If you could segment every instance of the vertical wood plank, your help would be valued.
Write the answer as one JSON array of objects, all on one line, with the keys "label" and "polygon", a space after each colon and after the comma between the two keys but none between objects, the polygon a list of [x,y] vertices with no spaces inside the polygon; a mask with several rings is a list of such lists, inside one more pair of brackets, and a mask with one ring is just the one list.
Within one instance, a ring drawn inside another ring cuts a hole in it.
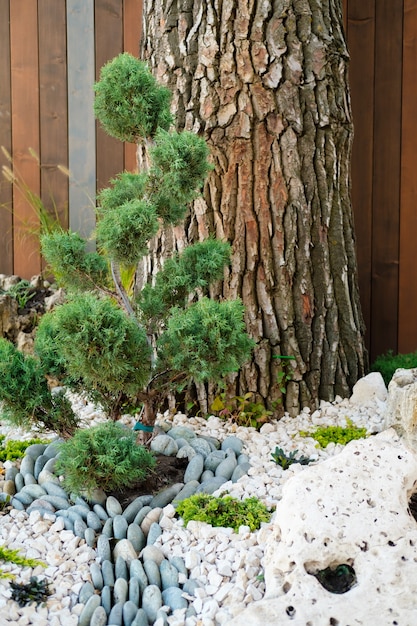
[{"label": "vertical wood plank", "polygon": [[[140,57],[140,44],[142,32],[142,24],[143,0],[123,0],[123,27],[124,51],[128,52],[137,57]],[[136,149],[136,145],[131,143],[124,143],[124,169],[132,172],[137,171]]]},{"label": "vertical wood plank", "polygon": [[417,154],[417,120],[416,116],[417,98],[416,70],[417,64],[417,0],[404,0],[403,64],[402,103],[402,143],[401,166],[401,206],[399,286],[398,351],[406,353],[417,350],[417,272],[416,251],[417,229],[417,178],[416,174]]},{"label": "vertical wood plank", "polygon": [[68,178],[58,169],[58,165],[68,166],[67,78],[66,57],[66,17],[65,0],[38,0],[39,32],[39,68],[40,90],[40,142],[41,172],[41,198],[48,212],[53,216],[57,216],[64,228],[68,228]]},{"label": "vertical wood plank", "polygon": [[396,353],[398,345],[399,231],[401,132],[402,47],[403,19],[403,0],[380,0],[376,3],[375,90],[374,146],[374,179],[372,245],[372,321],[371,356],[375,357],[391,348]]},{"label": "vertical wood plank", "polygon": [[[11,124],[11,84],[10,57],[9,0],[0,0],[0,57],[1,61],[0,66],[0,146],[4,146],[10,154],[12,149]],[[13,234],[12,211],[12,186],[0,175],[0,273],[7,274],[13,274]],[[0,151],[0,167],[11,166],[4,154]]]},{"label": "vertical wood plank", "polygon": [[[95,0],[95,30],[96,80],[98,80],[102,66],[123,51],[123,11],[122,0]],[[109,185],[109,180],[124,169],[124,156],[123,143],[119,140],[109,136],[102,128],[99,122],[97,122],[96,138],[97,154],[97,191]]]},{"label": "vertical wood plank", "polygon": [[93,110],[93,87],[95,76],[94,41],[94,0],[67,0],[68,108],[68,118],[69,134],[68,141],[70,178],[69,193],[69,227],[85,238],[90,237],[95,226],[96,167],[95,158],[95,122]]},{"label": "vertical wood plank", "polygon": [[[39,155],[39,98],[37,8],[37,0],[14,0],[10,3],[11,41],[12,147],[15,168],[31,191],[39,196],[40,190],[40,178],[38,162],[27,152],[30,147]],[[14,272],[23,278],[27,278],[39,272],[41,268],[38,238],[30,232],[38,226],[39,222],[33,209],[20,193],[14,184],[13,190]]]},{"label": "vertical wood plank", "polygon": [[349,0],[348,29],[348,45],[351,59],[349,68],[354,128],[354,137],[351,168],[352,172],[352,201],[355,223],[359,277],[359,283],[362,311],[366,328],[366,343],[369,351],[370,347],[372,329],[371,320],[372,233],[373,162],[374,87],[374,76],[375,60],[374,56],[375,36],[375,0]]}]

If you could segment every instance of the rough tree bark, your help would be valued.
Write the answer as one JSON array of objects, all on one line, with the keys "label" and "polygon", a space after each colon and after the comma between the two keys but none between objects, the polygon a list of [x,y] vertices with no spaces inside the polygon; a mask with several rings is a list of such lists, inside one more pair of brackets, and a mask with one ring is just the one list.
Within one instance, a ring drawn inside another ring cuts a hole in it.
[{"label": "rough tree bark", "polygon": [[[363,338],[364,329],[359,300],[353,220],[350,197],[350,161],[353,132],[347,74],[349,57],[343,33],[341,0],[144,0],[142,55],[160,82],[170,87],[174,94],[173,106],[179,127],[202,133],[209,144],[214,169],[207,181],[203,198],[197,201],[184,229],[175,229],[158,240],[144,274],[154,271],[164,250],[213,234],[232,243],[234,261],[216,295],[226,298],[241,297],[246,307],[246,326],[257,343],[253,359],[233,382],[234,393],[255,392],[271,407],[285,408],[294,415],[304,406],[316,407],[318,399],[332,400],[336,395],[347,396],[356,380],[367,372],[367,356]],[[294,355],[292,379],[287,385],[287,393],[282,398],[277,378],[281,363],[274,355]]]}]

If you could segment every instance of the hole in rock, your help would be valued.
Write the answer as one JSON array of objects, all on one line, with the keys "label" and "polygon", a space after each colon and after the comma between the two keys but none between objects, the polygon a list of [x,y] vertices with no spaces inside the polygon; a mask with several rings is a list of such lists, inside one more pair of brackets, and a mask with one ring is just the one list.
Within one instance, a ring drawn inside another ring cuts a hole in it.
[{"label": "hole in rock", "polygon": [[408,509],[413,518],[417,521],[417,492],[416,492],[411,495],[411,496],[408,502]]},{"label": "hole in rock", "polygon": [[285,594],[288,593],[291,588],[291,584],[289,582],[285,582],[282,589]]},{"label": "hole in rock", "polygon": [[338,626],[340,621],[335,618],[331,617],[329,621],[330,626]]},{"label": "hole in rock", "polygon": [[286,607],[286,612],[289,617],[293,617],[295,614],[295,608],[293,606],[290,606]]},{"label": "hole in rock", "polygon": [[306,566],[306,571],[317,578],[321,585],[329,592],[337,594],[343,594],[350,590],[357,582],[356,574],[354,569],[348,562],[336,565],[328,566],[327,568],[319,570],[315,569],[315,571],[310,570],[310,572]]},{"label": "hole in rock", "polygon": [[389,547],[390,545],[391,547],[396,545],[393,541],[389,540],[388,543]]}]

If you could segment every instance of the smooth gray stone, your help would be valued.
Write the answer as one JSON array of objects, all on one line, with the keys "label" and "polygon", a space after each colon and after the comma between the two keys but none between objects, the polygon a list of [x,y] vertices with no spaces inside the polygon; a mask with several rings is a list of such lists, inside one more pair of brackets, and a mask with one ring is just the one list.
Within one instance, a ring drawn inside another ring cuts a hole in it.
[{"label": "smooth gray stone", "polygon": [[134,603],[132,601],[128,600],[129,601],[126,601],[123,607],[123,625],[126,626],[131,626],[132,623],[135,618],[138,611],[138,606]]},{"label": "smooth gray stone", "polygon": [[114,586],[113,595],[115,603],[123,603],[127,600],[128,596],[128,581],[124,578],[116,578]]},{"label": "smooth gray stone", "polygon": [[244,476],[247,476],[247,473],[251,466],[249,463],[244,463],[246,464],[237,465],[232,474],[231,479],[233,483],[237,482],[238,480]]},{"label": "smooth gray stone", "polygon": [[211,494],[224,484],[228,480],[223,476],[216,476],[205,481],[198,486],[195,493],[204,493]]},{"label": "smooth gray stone", "polygon": [[188,445],[188,441],[184,438],[180,437],[179,438],[175,438],[176,442],[178,446],[179,450],[179,452],[181,448],[187,445]]},{"label": "smooth gray stone", "polygon": [[100,597],[94,593],[88,600],[83,609],[80,615],[79,619],[78,626],[90,626],[92,616],[97,607],[100,606]]},{"label": "smooth gray stone", "polygon": [[187,618],[191,617],[195,617],[197,614],[195,609],[191,604],[187,609],[185,613],[185,617]]},{"label": "smooth gray stone", "polygon": [[44,467],[48,460],[49,460],[47,456],[42,455],[37,458],[36,459],[34,469],[34,477],[37,479],[41,471]]},{"label": "smooth gray stone", "polygon": [[213,450],[217,450],[220,449],[221,443],[218,439],[210,436],[204,435],[200,435],[200,439],[201,438],[207,441],[213,448]]},{"label": "smooth gray stone", "polygon": [[129,504],[122,514],[129,524],[133,521],[140,510],[144,505],[143,498],[139,496]]},{"label": "smooth gray stone", "polygon": [[58,454],[60,445],[62,445],[63,441],[61,440],[56,440],[47,445],[45,449],[43,454],[49,458],[53,458]]},{"label": "smooth gray stone", "polygon": [[210,453],[205,459],[204,468],[207,470],[215,471],[220,463],[227,457],[225,451],[216,450]]},{"label": "smooth gray stone", "polygon": [[84,533],[84,538],[88,546],[93,548],[95,546],[96,540],[96,535],[95,531],[91,528],[87,527]]},{"label": "smooth gray stone", "polygon": [[200,478],[201,483],[208,480],[213,477],[214,477],[214,472],[211,470],[204,470]]},{"label": "smooth gray stone", "polygon": [[48,473],[54,474],[57,460],[57,457],[52,457],[54,458],[50,458],[44,466],[43,469],[43,471],[50,472]]},{"label": "smooth gray stone", "polygon": [[162,599],[164,605],[168,605],[171,609],[173,611],[177,609],[183,609],[188,607],[188,603],[186,599],[182,595],[183,591],[177,586],[173,586],[167,588],[162,591]]},{"label": "smooth gray stone", "polygon": [[90,506],[86,500],[80,496],[78,495],[76,495],[75,499],[72,501],[74,501],[74,505],[79,506],[81,506],[89,510],[90,510]]},{"label": "smooth gray stone", "polygon": [[56,509],[65,509],[70,507],[70,504],[68,500],[64,498],[57,496],[47,494],[43,496],[42,497],[42,498],[51,504]]},{"label": "smooth gray stone", "polygon": [[128,568],[125,560],[120,556],[119,555],[116,559],[114,570],[115,570],[115,575],[116,581],[117,583],[117,579],[125,579],[123,580],[127,581],[129,577],[128,574]]},{"label": "smooth gray stone", "polygon": [[108,624],[112,626],[122,626],[123,622],[123,604],[121,603],[116,603],[112,608],[108,617]]},{"label": "smooth gray stone", "polygon": [[93,595],[94,595],[94,588],[92,584],[88,581],[87,580],[82,586],[79,593],[78,599],[79,603],[84,604],[86,604],[89,598]]},{"label": "smooth gray stone", "polygon": [[112,604],[112,589],[110,586],[106,585],[102,588],[101,595],[101,605],[104,609],[107,615],[109,615],[111,610]]},{"label": "smooth gray stone", "polygon": [[[81,515],[78,511],[72,509],[72,507],[71,506],[68,510],[67,508],[67,517],[73,521],[74,522],[78,519],[84,521]],[[59,509],[62,510],[66,510],[64,509]]]},{"label": "smooth gray stone", "polygon": [[103,606],[98,606],[95,610],[91,618],[90,625],[91,626],[106,626],[107,624],[107,614]]},{"label": "smooth gray stone", "polygon": [[196,435],[194,431],[190,428],[185,426],[175,426],[168,431],[169,436],[175,439],[182,438],[189,442],[191,439],[195,439]]},{"label": "smooth gray stone", "polygon": [[24,478],[25,486],[37,484],[37,481],[34,475],[28,473],[24,475]]},{"label": "smooth gray stone", "polygon": [[186,566],[183,558],[179,556],[174,556],[169,559],[169,560],[172,565],[176,568],[178,572],[183,574],[186,575],[188,574]]},{"label": "smooth gray stone", "polygon": [[249,457],[247,454],[243,453],[242,453],[238,456],[237,461],[238,465],[246,463],[249,463]]},{"label": "smooth gray stone", "polygon": [[237,464],[236,458],[234,456],[230,456],[220,463],[220,465],[216,468],[215,475],[216,477],[223,476],[226,480],[230,480],[234,470],[236,468]]},{"label": "smooth gray stone", "polygon": [[44,485],[42,484],[46,482],[50,483],[52,482],[58,485],[59,483],[59,478],[54,474],[48,471],[44,468],[39,474],[37,481],[38,481],[39,485]]},{"label": "smooth gray stone", "polygon": [[139,587],[142,594],[144,589],[148,586],[149,582],[141,561],[138,559],[133,559],[130,564],[130,569],[129,571],[131,579],[134,578],[138,579]]},{"label": "smooth gray stone", "polygon": [[42,488],[46,491],[47,494],[61,497],[68,500],[68,496],[64,489],[59,485],[53,482],[46,481],[42,484]]},{"label": "smooth gray stone", "polygon": [[140,526],[146,516],[152,509],[149,505],[145,505],[147,506],[142,507],[136,515],[133,523],[138,525]]},{"label": "smooth gray stone", "polygon": [[97,532],[102,530],[102,522],[98,516],[95,512],[91,510],[87,512],[86,520],[87,526]]},{"label": "smooth gray stone", "polygon": [[84,539],[84,535],[86,530],[87,530],[87,526],[85,522],[80,518],[74,521],[74,533],[76,536]]},{"label": "smooth gray stone", "polygon": [[204,469],[204,458],[201,454],[197,453],[190,461],[188,465],[184,474],[184,482],[185,484],[189,482],[194,480],[199,481]]},{"label": "smooth gray stone", "polygon": [[164,559],[164,555],[161,549],[153,545],[145,547],[142,552],[140,556],[143,563],[147,561],[153,561],[159,566]]},{"label": "smooth gray stone", "polygon": [[197,581],[192,579],[187,579],[183,585],[183,591],[192,596],[196,595],[195,594],[195,590],[200,587],[200,585]]},{"label": "smooth gray stone", "polygon": [[174,499],[172,503],[174,507],[181,501],[189,497],[194,494],[201,484],[197,481],[191,481],[184,485],[184,486]]},{"label": "smooth gray stone", "polygon": [[53,513],[55,512],[55,508],[48,502],[42,498],[36,498],[28,508],[27,510],[30,514],[31,510],[38,509],[36,510],[42,509],[46,510],[49,513]]},{"label": "smooth gray stone", "polygon": [[160,623],[161,619],[162,621],[162,626],[168,626],[167,612],[162,608],[158,610],[156,617],[157,621]]},{"label": "smooth gray stone", "polygon": [[19,471],[16,466],[11,466],[6,469],[5,476],[5,480],[10,480],[15,481],[15,479]]},{"label": "smooth gray stone", "polygon": [[150,446],[151,450],[157,453],[166,455],[167,456],[175,456],[178,451],[178,446],[176,442],[173,438],[168,435],[157,435],[152,441]]},{"label": "smooth gray stone", "polygon": [[99,504],[94,504],[93,506],[93,510],[99,518],[100,520],[105,521],[109,519],[109,516],[105,509]]},{"label": "smooth gray stone", "polygon": [[19,493],[24,493],[28,494],[33,497],[33,499],[37,498],[41,498],[48,494],[47,493],[45,489],[41,486],[37,484],[29,484],[31,485],[26,485],[21,489]]},{"label": "smooth gray stone", "polygon": [[98,555],[103,561],[107,560],[111,561],[111,548],[109,540],[105,535],[101,535],[98,537],[97,544],[97,551]]},{"label": "smooth gray stone", "polygon": [[136,577],[131,577],[128,584],[129,588],[128,597],[130,601],[134,603],[138,608],[140,604],[141,591],[138,578]]},{"label": "smooth gray stone", "polygon": [[108,496],[106,500],[105,508],[109,516],[113,518],[117,515],[121,515],[122,513],[122,508],[120,502],[113,496]]},{"label": "smooth gray stone", "polygon": [[30,505],[26,510],[28,514],[29,514],[35,510],[39,512],[42,517],[49,513],[49,515],[54,512],[50,510],[38,504],[38,505],[34,503],[35,504]]},{"label": "smooth gray stone", "polygon": [[168,560],[164,559],[159,566],[161,578],[161,589],[163,590],[167,589],[171,587],[178,587],[179,583],[178,570]]},{"label": "smooth gray stone", "polygon": [[69,518],[64,517],[64,525],[66,530],[74,531],[74,522]]},{"label": "smooth gray stone", "polygon": [[34,500],[35,498],[28,493],[26,492],[20,491],[13,496],[13,500],[15,501],[17,500],[18,501],[25,507],[29,506]]},{"label": "smooth gray stone", "polygon": [[131,523],[133,524],[129,524],[127,531],[127,538],[131,543],[135,551],[138,553],[143,549],[146,544],[146,538],[141,528],[137,524]]},{"label": "smooth gray stone", "polygon": [[157,522],[153,522],[150,527],[149,530],[147,537],[147,546],[153,545],[157,539],[161,536],[162,532],[162,530],[160,526]]},{"label": "smooth gray stone", "polygon": [[159,568],[157,564],[153,561],[149,560],[143,563],[143,567],[147,577],[150,586],[156,585],[160,590],[161,586],[161,578]]},{"label": "smooth gray stone", "polygon": [[203,439],[199,437],[195,438],[197,439],[192,439],[190,442],[191,447],[198,453],[202,455],[205,459],[212,451],[212,450],[209,443]]},{"label": "smooth gray stone", "polygon": [[33,475],[34,473],[34,469],[35,461],[34,457],[29,455],[26,455],[22,458],[20,468],[20,473],[24,476],[29,473]]},{"label": "smooth gray stone", "polygon": [[101,562],[101,571],[103,579],[104,586],[107,586],[113,589],[115,582],[114,567],[111,561],[106,559]]},{"label": "smooth gray stone", "polygon": [[92,583],[95,589],[101,591],[104,585],[104,584],[101,567],[97,563],[93,562],[90,566],[90,572],[92,580]]},{"label": "smooth gray stone", "polygon": [[231,448],[235,453],[237,455],[241,454],[241,453],[243,449],[243,442],[237,437],[233,436],[229,436],[225,438],[221,444],[221,449],[226,451],[227,449]]},{"label": "smooth gray stone", "polygon": [[104,507],[107,500],[107,495],[104,491],[103,489],[94,489],[86,498],[91,505],[99,504]]},{"label": "smooth gray stone", "polygon": [[163,508],[167,505],[170,504],[183,487],[185,483],[175,483],[175,484],[162,490],[162,491],[155,495],[149,505],[152,509],[158,507]]},{"label": "smooth gray stone", "polygon": [[199,454],[192,448],[187,442],[187,444],[181,447],[178,451],[175,457],[181,459],[186,458],[189,462],[195,455]]},{"label": "smooth gray stone", "polygon": [[68,511],[71,511],[77,513],[86,523],[90,509],[78,504],[79,505],[75,504],[69,507]]},{"label": "smooth gray stone", "polygon": [[108,518],[104,524],[102,530],[102,535],[103,535],[109,538],[113,538],[113,518]]},{"label": "smooth gray stone", "polygon": [[39,457],[43,454],[46,449],[48,444],[36,443],[34,443],[27,447],[25,451],[25,455],[29,455],[33,457],[35,459]]},{"label": "smooth gray stone", "polygon": [[151,584],[144,591],[142,597],[142,606],[147,616],[148,620],[152,625],[156,621],[157,615],[158,610],[162,607],[162,596],[160,588],[157,585]]},{"label": "smooth gray stone", "polygon": [[23,488],[25,484],[24,482],[24,478],[20,471],[16,474],[15,479],[15,485],[16,489],[18,492]]},{"label": "smooth gray stone", "polygon": [[113,533],[115,539],[123,539],[127,537],[128,522],[127,522],[126,518],[121,515],[122,514],[118,514],[113,517]]},{"label": "smooth gray stone", "polygon": [[137,612],[136,616],[131,625],[132,626],[149,626],[149,623],[147,615],[143,608],[139,608]]}]

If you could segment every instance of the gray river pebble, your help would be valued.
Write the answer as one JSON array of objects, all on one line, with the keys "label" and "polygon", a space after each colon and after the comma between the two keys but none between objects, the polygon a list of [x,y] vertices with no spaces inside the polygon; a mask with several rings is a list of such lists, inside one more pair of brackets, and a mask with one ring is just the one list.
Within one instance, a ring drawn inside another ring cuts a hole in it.
[{"label": "gray river pebble", "polygon": [[114,571],[114,567],[112,563],[109,559],[104,559],[101,564],[101,571],[103,579],[104,586],[114,587],[115,579]]},{"label": "gray river pebble", "polygon": [[149,505],[152,509],[158,507],[162,508],[173,501],[173,500],[184,486],[184,483],[177,483],[170,486],[160,492],[154,496]]},{"label": "gray river pebble", "polygon": [[188,601],[182,596],[183,592],[178,586],[174,586],[163,589],[162,594],[162,600],[164,605],[168,605],[171,609],[173,611],[177,609],[183,609],[188,607]]},{"label": "gray river pebble", "polygon": [[120,502],[113,496],[108,496],[106,500],[106,505],[105,503],[106,510],[109,516],[113,518],[117,515],[121,515],[122,513],[122,508]]},{"label": "gray river pebble", "polygon": [[113,519],[113,533],[115,539],[124,539],[127,535],[128,523],[125,517],[120,514],[116,514]]},{"label": "gray river pebble", "polygon": [[88,600],[83,609],[80,615],[79,620],[78,626],[90,626],[91,619],[93,614],[96,609],[100,604],[101,601],[99,595],[92,595]]},{"label": "gray river pebble", "polygon": [[104,607],[102,606],[98,606],[95,610],[91,618],[90,625],[91,626],[106,626],[107,624],[107,619],[108,617]]},{"label": "gray river pebble", "polygon": [[128,572],[128,567],[126,562],[123,557],[119,555],[113,560],[115,561],[114,568],[116,583],[118,578],[119,579],[123,579],[127,582],[129,577]]},{"label": "gray river pebble", "polygon": [[204,458],[201,454],[197,453],[189,462],[184,474],[184,483],[186,484],[190,481],[195,480],[199,481],[204,469]]},{"label": "gray river pebble", "polygon": [[175,426],[169,430],[169,436],[175,439],[183,438],[188,442],[196,438],[196,433],[190,428],[183,426]]},{"label": "gray river pebble", "polygon": [[136,616],[138,610],[138,606],[133,602],[129,600],[124,603],[123,610],[123,626],[131,626],[133,621]]},{"label": "gray river pebble", "polygon": [[143,549],[146,544],[146,538],[141,528],[136,524],[129,524],[127,531],[127,538],[133,546],[134,550],[138,553]]},{"label": "gray river pebble", "polygon": [[161,583],[162,591],[170,587],[179,587],[179,581],[178,570],[166,559],[164,559],[159,566],[161,578]]},{"label": "gray river pebble", "polygon": [[149,560],[143,563],[143,567],[149,583],[149,585],[156,585],[159,589],[161,586],[161,580],[160,571],[158,566],[153,560]]},{"label": "gray river pebble", "polygon": [[108,619],[108,624],[110,624],[113,626],[122,626],[123,620],[123,603],[117,602],[119,603],[114,604],[114,605],[111,610]]},{"label": "gray river pebble", "polygon": [[142,601],[142,607],[144,610],[150,623],[152,624],[156,621],[157,615],[158,610],[162,607],[162,595],[159,586],[154,584],[150,584],[143,592]]},{"label": "gray river pebble", "polygon": [[113,596],[112,592],[113,586],[111,586],[105,585],[102,590],[101,593],[101,604],[103,608],[104,608],[107,615],[109,615],[111,610],[112,604],[112,600]]},{"label": "gray river pebble", "polygon": [[114,601],[123,603],[127,600],[128,596],[128,583],[126,577],[118,577],[115,582],[113,591]]},{"label": "gray river pebble", "polygon": [[152,441],[150,446],[153,451],[159,454],[163,454],[167,456],[175,456],[178,451],[178,446],[175,440],[171,437],[167,435],[157,435]]},{"label": "gray river pebble", "polygon": [[147,615],[143,608],[139,608],[135,618],[131,625],[132,626],[149,626],[149,623]]},{"label": "gray river pebble", "polygon": [[138,581],[141,592],[144,590],[149,583],[146,573],[143,567],[143,565],[139,559],[134,559],[130,564],[130,576],[135,577]]}]

